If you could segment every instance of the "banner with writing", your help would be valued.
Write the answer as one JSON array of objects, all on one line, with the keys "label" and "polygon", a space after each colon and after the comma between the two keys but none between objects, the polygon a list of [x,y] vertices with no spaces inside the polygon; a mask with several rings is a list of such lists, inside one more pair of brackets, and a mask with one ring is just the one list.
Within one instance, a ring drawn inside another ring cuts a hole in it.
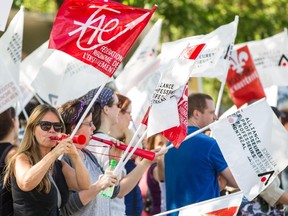
[{"label": "banner with writing", "polygon": [[152,15],[156,10],[156,6],[151,10],[127,6],[117,2],[110,1],[86,0],[82,0],[80,4],[78,0],[69,0],[64,2],[59,10],[51,32],[49,43],[49,48],[57,49],[67,53],[82,61],[95,67],[100,71],[111,77],[114,73],[124,58],[131,47],[150,19]]},{"label": "banner with writing", "polygon": [[288,133],[265,100],[263,99],[239,110],[228,116],[210,125],[213,136],[216,140],[231,171],[239,187],[247,199],[252,200],[268,186],[273,180],[288,164]]}]

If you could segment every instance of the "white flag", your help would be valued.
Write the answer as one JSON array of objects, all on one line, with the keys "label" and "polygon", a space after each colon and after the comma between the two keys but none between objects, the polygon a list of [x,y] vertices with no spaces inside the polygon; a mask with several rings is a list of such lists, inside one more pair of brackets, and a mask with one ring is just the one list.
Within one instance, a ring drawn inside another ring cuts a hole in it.
[{"label": "white flag", "polygon": [[0,31],[4,31],[5,29],[8,18],[11,8],[13,1],[14,0],[0,0]]},{"label": "white flag", "polygon": [[129,90],[134,86],[138,85],[139,82],[143,80],[146,76],[155,71],[159,62],[156,57],[157,57],[157,50],[159,42],[160,34],[161,32],[162,20],[159,19],[150,30],[144,38],[134,53],[125,66],[123,70],[115,80],[115,83],[118,89],[121,93],[126,95]]},{"label": "white flag", "polygon": [[127,92],[127,97],[132,101],[133,105],[132,113],[132,118],[135,125],[137,127],[139,126],[147,110],[150,105],[152,94],[156,87],[159,81],[161,75],[159,70],[156,70],[156,71],[148,75],[141,81]]},{"label": "white flag", "polygon": [[234,41],[237,33],[238,20],[238,16],[236,16],[234,21],[226,25],[221,26],[212,32],[206,35],[202,35],[190,37],[178,40],[174,42],[163,43],[162,48],[161,55],[163,58],[174,59],[179,57],[184,48],[198,44],[205,43],[206,46],[201,54],[198,58],[194,67],[190,75],[192,77],[208,77],[217,78],[222,81],[225,81],[228,70],[229,62],[229,57],[233,48]]},{"label": "white flag", "polygon": [[19,11],[14,17],[10,23],[8,28],[5,33],[4,33],[0,39],[0,57],[3,61],[10,72],[16,83],[17,84],[19,83],[20,63],[21,63],[22,53],[23,30],[24,20],[24,8],[22,5]]},{"label": "white flag", "polygon": [[16,83],[11,74],[4,63],[0,57],[0,78],[1,76],[0,83],[0,113],[1,113],[7,109],[15,104],[19,98],[20,92]]},{"label": "white flag", "polygon": [[250,52],[264,88],[269,87],[273,85],[282,86],[288,86],[288,43],[287,28],[284,31],[271,37],[262,40],[252,41],[246,43],[238,44],[234,47],[241,47],[245,45],[248,45]]},{"label": "white flag", "polygon": [[[205,44],[199,44],[190,46],[183,48],[177,59],[166,59],[161,57],[161,66],[159,69],[161,72],[161,77],[157,86],[153,93],[152,98],[150,110],[148,119],[147,132],[147,136],[149,137],[153,135],[164,131],[170,128],[180,125],[180,121],[178,107],[178,103],[182,96],[189,78],[190,73],[195,63],[195,61],[205,46]],[[183,103],[186,100],[187,103],[187,99],[184,95]],[[182,111],[181,114],[185,115]]]},{"label": "white flag", "polygon": [[67,60],[66,55],[58,51],[54,51],[46,60],[39,69],[39,73],[38,71],[36,78],[33,81],[31,85],[35,90],[38,95],[45,101],[51,105],[56,106],[61,86],[63,80],[64,72],[67,62]]},{"label": "white flag", "polygon": [[33,81],[36,77],[39,72],[40,68],[42,65],[48,58],[53,52],[53,50],[49,49],[48,48],[48,41],[46,41],[40,46],[30,54],[21,62],[20,71],[20,78],[21,80],[25,80],[25,82],[27,85],[31,85]]},{"label": "white flag", "polygon": [[69,60],[65,69],[64,74],[63,80],[60,86],[59,93],[58,92],[59,97],[57,101],[57,105],[60,105],[70,100],[75,99],[84,95],[89,91],[98,87],[105,82],[107,82],[108,76],[90,65],[84,63],[74,58],[69,56]]},{"label": "white flag", "polygon": [[236,192],[238,193],[234,193],[216,198],[197,203],[185,206],[178,209],[165,212],[156,215],[154,216],[159,216],[168,214],[174,212],[179,211],[179,216],[192,216],[215,215],[236,216],[243,197],[243,193],[241,192]]},{"label": "white flag", "polygon": [[251,200],[264,190],[273,180],[288,164],[288,133],[265,100],[260,100],[214,123],[210,127],[211,131],[219,146],[239,187],[247,199]]},{"label": "white flag", "polygon": [[[91,66],[87,65],[80,61],[67,54],[57,50],[45,50],[47,45],[45,42],[39,49],[37,53],[31,53],[37,55],[38,53],[38,58],[34,60],[36,66],[32,66],[33,72],[32,77],[33,81],[31,84],[37,94],[45,101],[53,106],[61,105],[69,100],[75,99],[85,94],[92,89],[96,88],[102,84],[106,79],[107,81],[107,76]],[[29,74],[29,65],[31,65],[31,57],[25,64],[25,71]],[[43,56],[39,58],[39,54]]]}]

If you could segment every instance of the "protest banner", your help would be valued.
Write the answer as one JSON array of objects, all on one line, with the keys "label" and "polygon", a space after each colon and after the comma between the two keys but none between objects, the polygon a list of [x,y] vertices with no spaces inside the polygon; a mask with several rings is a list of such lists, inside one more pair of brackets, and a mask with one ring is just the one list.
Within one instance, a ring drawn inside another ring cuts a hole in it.
[{"label": "protest banner", "polygon": [[248,200],[252,200],[268,186],[273,180],[288,164],[288,148],[287,144],[288,140],[288,133],[265,100],[263,99],[243,108],[212,124],[209,127],[221,150],[226,161],[240,189]]},{"label": "protest banner", "polygon": [[52,29],[49,42],[49,48],[57,49],[67,53],[84,62],[93,66],[110,77],[112,76],[137,38],[144,28],[157,8],[154,6],[151,10],[132,7],[117,2],[107,1],[97,1],[83,0],[80,5],[78,0],[72,0],[64,2],[59,10]]}]

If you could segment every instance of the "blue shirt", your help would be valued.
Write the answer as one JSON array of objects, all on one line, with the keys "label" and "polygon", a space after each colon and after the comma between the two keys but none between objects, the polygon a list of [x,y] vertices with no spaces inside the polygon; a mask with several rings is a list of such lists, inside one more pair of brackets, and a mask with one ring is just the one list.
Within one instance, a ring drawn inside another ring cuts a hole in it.
[{"label": "blue shirt", "polygon": [[[221,152],[216,140],[202,133],[201,133],[183,142],[178,149],[173,148],[168,151],[165,156],[165,173],[166,197],[167,211],[182,207],[191,204],[218,197],[220,196],[220,191],[217,178],[217,174],[223,171],[228,166]],[[199,128],[192,126],[188,126],[188,134],[192,133],[199,129]],[[178,215],[178,211],[176,213],[170,215]]]}]

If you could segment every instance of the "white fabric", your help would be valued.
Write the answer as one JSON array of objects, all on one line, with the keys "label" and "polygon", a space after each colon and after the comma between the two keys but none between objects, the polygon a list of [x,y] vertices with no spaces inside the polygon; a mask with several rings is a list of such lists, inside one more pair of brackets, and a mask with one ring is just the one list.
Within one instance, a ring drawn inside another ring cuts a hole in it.
[{"label": "white fabric", "polygon": [[8,18],[11,8],[13,1],[14,0],[0,0],[0,31],[4,31],[7,23]]},{"label": "white fabric", "polygon": [[4,111],[9,108],[9,107],[14,105],[17,101],[20,95],[20,91],[19,91],[18,87],[9,71],[6,66],[0,58],[0,78],[1,76],[0,83],[0,113]]},{"label": "white fabric", "polygon": [[233,47],[234,42],[237,32],[238,20],[238,16],[236,16],[234,21],[228,24],[221,26],[208,34],[190,37],[178,40],[174,42],[163,43],[162,48],[161,54],[163,58],[174,59],[178,57],[187,46],[192,46],[198,44],[205,43],[206,46],[201,54],[197,60],[195,66],[191,72],[190,77],[208,77],[217,78],[221,81],[225,81],[228,70],[229,59],[230,53]]},{"label": "white fabric", "polygon": [[265,100],[261,100],[239,110],[233,114],[218,121],[210,125],[213,136],[216,140],[240,189],[248,200],[252,200],[268,186],[273,180],[288,164],[288,133]]},{"label": "white fabric", "polygon": [[153,73],[159,62],[156,58],[157,56],[157,52],[158,48],[161,29],[162,24],[162,20],[160,18],[153,26],[145,36],[136,50],[125,66],[119,75],[115,80],[115,84],[118,89],[122,94],[126,95],[129,90],[134,86],[136,86],[146,77],[150,74]]},{"label": "white fabric", "polygon": [[18,13],[14,16],[9,25],[7,29],[0,39],[0,57],[3,61],[6,66],[17,84],[19,83],[20,63],[21,63],[22,55],[23,32],[24,18],[24,7],[21,7]]},{"label": "white fabric", "polygon": [[260,195],[270,206],[274,206],[277,202],[279,199],[285,192],[284,190],[280,188],[280,180],[278,176],[277,176],[265,190],[260,193]]},{"label": "white fabric", "polygon": [[281,86],[288,86],[288,43],[287,28],[284,31],[273,36],[260,40],[252,41],[236,45],[235,48],[245,46],[243,45],[248,45],[250,52],[264,88],[274,85]]}]

